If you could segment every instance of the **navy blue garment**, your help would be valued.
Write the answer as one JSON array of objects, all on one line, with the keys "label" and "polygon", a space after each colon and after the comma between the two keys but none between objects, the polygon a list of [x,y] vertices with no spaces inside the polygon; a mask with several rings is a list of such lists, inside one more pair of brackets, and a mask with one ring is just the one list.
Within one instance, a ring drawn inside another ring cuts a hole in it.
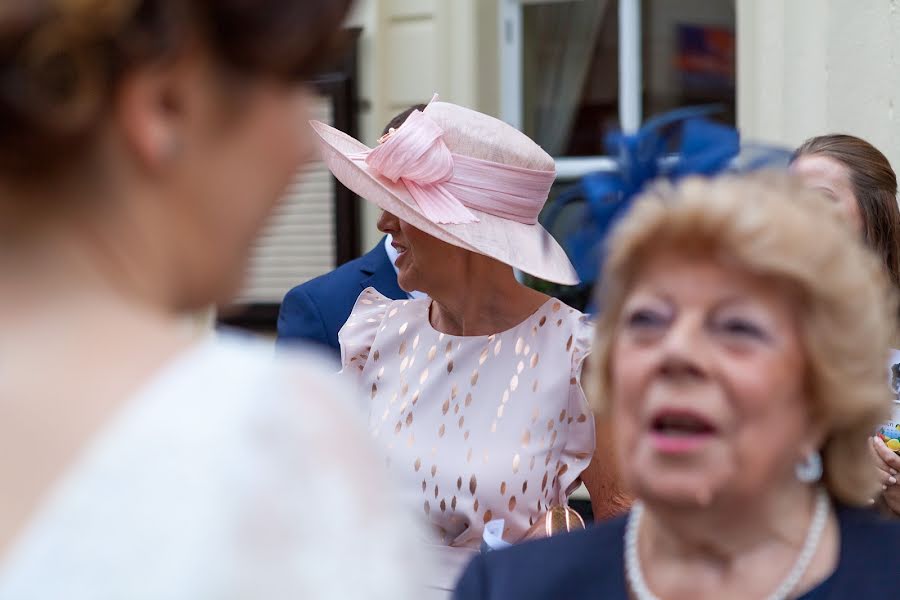
[{"label": "navy blue garment", "polygon": [[332,271],[295,287],[287,293],[280,308],[278,320],[278,346],[301,342],[312,343],[329,349],[334,355],[339,356],[338,332],[347,320],[360,293],[367,287],[373,287],[382,294],[392,299],[404,299],[409,296],[398,286],[396,272],[387,255],[383,238],[373,249],[361,257],[348,262]]},{"label": "navy blue garment", "polygon": [[[624,600],[628,599],[624,563],[624,536],[626,517],[621,517],[581,531],[517,545],[510,548],[477,556],[469,565],[457,585],[454,600],[568,600],[587,599]],[[900,522],[884,520],[872,511],[840,507],[837,512],[840,528],[840,556],[837,568],[829,578],[797,600],[838,600],[856,598],[890,597],[900,584]]]}]

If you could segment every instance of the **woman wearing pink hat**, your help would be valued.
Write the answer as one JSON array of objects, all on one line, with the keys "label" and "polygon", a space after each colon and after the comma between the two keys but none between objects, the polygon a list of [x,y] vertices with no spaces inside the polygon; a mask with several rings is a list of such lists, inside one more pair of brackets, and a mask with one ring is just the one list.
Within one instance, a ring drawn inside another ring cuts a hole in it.
[{"label": "woman wearing pink hat", "polygon": [[551,533],[555,527],[548,515],[559,516],[563,530],[578,520],[574,513],[559,510],[581,480],[591,490],[595,516],[608,516],[624,505],[611,460],[605,460],[608,435],[595,435],[595,422],[581,386],[582,365],[590,352],[592,329],[585,315],[557,300],[519,284],[514,268],[549,281],[573,285],[578,279],[565,253],[537,221],[555,176],[553,159],[525,135],[497,119],[448,103],[433,101],[422,111],[416,111],[373,150],[322,123],[314,123],[328,167],[343,184],[384,209],[378,228],[393,235],[401,288],[426,292],[429,299],[390,301],[371,288],[363,291],[340,337],[344,373],[356,378],[363,390],[370,432],[385,452],[384,464],[401,483],[406,501],[429,522],[446,567],[433,586],[450,590],[460,568],[482,544],[485,525],[493,521],[504,541],[515,543],[536,532]]}]

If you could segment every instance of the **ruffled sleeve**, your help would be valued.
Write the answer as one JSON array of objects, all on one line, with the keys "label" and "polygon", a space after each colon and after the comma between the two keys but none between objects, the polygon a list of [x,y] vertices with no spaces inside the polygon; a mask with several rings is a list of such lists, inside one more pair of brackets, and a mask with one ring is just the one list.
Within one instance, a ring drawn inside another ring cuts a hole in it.
[{"label": "ruffled sleeve", "polygon": [[585,361],[591,352],[594,330],[594,324],[587,315],[580,315],[574,327],[572,335],[572,356],[568,403],[569,427],[567,442],[562,454],[563,465],[559,477],[559,488],[566,496],[573,491],[581,474],[590,463],[594,452],[596,442],[594,417],[582,386],[582,379]]},{"label": "ruffled sleeve", "polygon": [[357,383],[368,359],[369,352],[389,306],[392,301],[370,286],[362,291],[355,304],[347,321],[338,334],[338,338],[341,350],[342,375]]}]

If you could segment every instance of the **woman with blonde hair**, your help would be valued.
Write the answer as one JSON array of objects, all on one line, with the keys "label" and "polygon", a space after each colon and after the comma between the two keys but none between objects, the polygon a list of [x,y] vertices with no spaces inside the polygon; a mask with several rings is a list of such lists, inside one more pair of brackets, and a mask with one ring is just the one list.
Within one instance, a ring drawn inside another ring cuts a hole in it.
[{"label": "woman with blonde hair", "polygon": [[900,559],[893,550],[900,539],[900,527],[865,509],[880,483],[869,454],[868,439],[891,407],[883,369],[891,332],[885,325],[897,309],[879,262],[817,195],[780,176],[756,175],[687,180],[643,194],[613,232],[605,265],[591,390],[597,413],[611,418],[621,478],[637,499],[629,515],[590,530],[478,557],[463,577],[456,592],[459,599],[577,597],[653,599],[677,598],[816,599],[882,594],[894,585]]},{"label": "woman with blonde hair", "polygon": [[334,53],[348,0],[4,0],[0,5],[0,469],[0,597],[4,600],[412,598],[408,522],[397,516],[382,481],[371,466],[365,437],[350,408],[350,398],[309,355],[274,358],[268,345],[227,334],[197,340],[185,325],[184,315],[230,299],[239,288],[252,243],[283,191],[314,150],[306,120],[311,100],[306,84]]}]

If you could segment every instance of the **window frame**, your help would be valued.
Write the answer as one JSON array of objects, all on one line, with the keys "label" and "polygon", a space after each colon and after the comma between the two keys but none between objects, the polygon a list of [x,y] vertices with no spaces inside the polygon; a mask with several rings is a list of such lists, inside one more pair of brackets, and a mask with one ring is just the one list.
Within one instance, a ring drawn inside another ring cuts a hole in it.
[{"label": "window frame", "polygon": [[[549,4],[570,0],[498,0],[499,20],[500,118],[518,129],[522,130],[523,120],[523,10],[526,5]],[[642,116],[642,73],[643,69],[641,49],[641,0],[617,0],[619,4],[618,16],[619,46],[619,120],[624,133],[633,133],[640,127]],[[610,156],[597,155],[580,157],[554,157],[558,181],[574,181],[591,172],[616,170],[616,163]]]}]

